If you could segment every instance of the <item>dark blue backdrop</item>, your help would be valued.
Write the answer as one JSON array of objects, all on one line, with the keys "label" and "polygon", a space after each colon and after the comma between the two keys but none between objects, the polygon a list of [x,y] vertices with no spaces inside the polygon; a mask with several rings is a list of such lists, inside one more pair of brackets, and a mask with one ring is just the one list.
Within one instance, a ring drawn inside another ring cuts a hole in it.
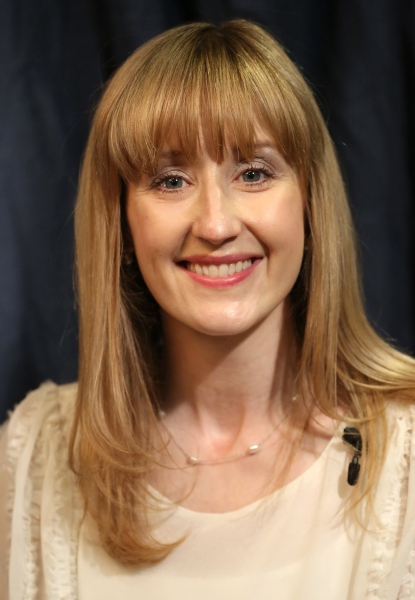
[{"label": "dark blue backdrop", "polygon": [[204,1],[166,0],[37,0],[0,0],[0,202],[0,418],[31,389],[47,378],[62,382],[76,379],[77,343],[75,302],[73,292],[73,244],[72,217],[79,164],[93,108],[106,78],[138,45],[169,27],[191,20],[219,21],[233,17],[251,18],[268,28],[283,42],[314,88],[337,145],[359,234],[367,308],[372,322],[401,348],[415,350],[414,304],[414,146],[415,0],[246,0]]}]

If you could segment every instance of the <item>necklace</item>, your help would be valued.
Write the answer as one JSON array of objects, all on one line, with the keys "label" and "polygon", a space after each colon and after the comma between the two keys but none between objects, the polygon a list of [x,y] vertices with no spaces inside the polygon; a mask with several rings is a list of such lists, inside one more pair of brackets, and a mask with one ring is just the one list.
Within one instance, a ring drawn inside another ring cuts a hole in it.
[{"label": "necklace", "polygon": [[[267,435],[264,439],[257,443],[250,445],[247,449],[240,453],[234,454],[219,458],[213,459],[202,459],[190,454],[180,445],[172,434],[163,423],[163,425],[173,443],[184,456],[189,466],[211,466],[235,461],[258,453],[262,448],[262,447],[271,437],[282,424],[288,416],[288,412]],[[166,415],[162,410],[159,415],[161,419]]]}]

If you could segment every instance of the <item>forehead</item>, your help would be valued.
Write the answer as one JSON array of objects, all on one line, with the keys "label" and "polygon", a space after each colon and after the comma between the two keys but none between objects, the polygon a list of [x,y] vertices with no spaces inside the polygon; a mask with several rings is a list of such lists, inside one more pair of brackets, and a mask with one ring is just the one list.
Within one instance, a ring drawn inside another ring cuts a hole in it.
[{"label": "forehead", "polygon": [[197,142],[191,153],[183,144],[177,133],[171,133],[165,140],[158,153],[157,164],[153,165],[154,170],[158,166],[175,162],[195,164],[202,156],[207,156],[212,160],[219,164],[228,159],[236,161],[245,161],[260,157],[265,159],[277,156],[279,160],[286,162],[282,155],[281,149],[271,133],[266,131],[257,120],[254,125],[253,139],[241,145],[235,137],[227,130],[223,140],[223,144],[218,144],[210,134],[210,129],[201,123],[198,130]]}]

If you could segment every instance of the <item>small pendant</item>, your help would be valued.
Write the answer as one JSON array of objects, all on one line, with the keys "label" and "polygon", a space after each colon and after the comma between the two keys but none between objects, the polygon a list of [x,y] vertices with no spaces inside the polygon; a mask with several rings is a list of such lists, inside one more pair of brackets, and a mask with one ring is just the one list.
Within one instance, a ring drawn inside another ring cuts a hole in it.
[{"label": "small pendant", "polygon": [[247,454],[252,455],[258,452],[260,448],[260,445],[258,444],[254,444],[250,446],[247,451]]},{"label": "small pendant", "polygon": [[199,460],[197,457],[193,456],[188,456],[188,461],[190,465],[194,466],[198,464]]}]

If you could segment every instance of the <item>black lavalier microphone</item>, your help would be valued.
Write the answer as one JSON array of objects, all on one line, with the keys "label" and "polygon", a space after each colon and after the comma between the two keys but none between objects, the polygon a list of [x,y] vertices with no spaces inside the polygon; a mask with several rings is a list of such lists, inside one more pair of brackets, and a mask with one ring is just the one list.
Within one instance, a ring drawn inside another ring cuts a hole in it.
[{"label": "black lavalier microphone", "polygon": [[355,453],[349,465],[348,472],[347,481],[349,485],[353,486],[357,483],[360,471],[359,459],[361,455],[362,451],[362,438],[360,433],[358,429],[353,427],[345,427],[344,432],[342,438],[344,442],[351,446],[355,449]]}]

